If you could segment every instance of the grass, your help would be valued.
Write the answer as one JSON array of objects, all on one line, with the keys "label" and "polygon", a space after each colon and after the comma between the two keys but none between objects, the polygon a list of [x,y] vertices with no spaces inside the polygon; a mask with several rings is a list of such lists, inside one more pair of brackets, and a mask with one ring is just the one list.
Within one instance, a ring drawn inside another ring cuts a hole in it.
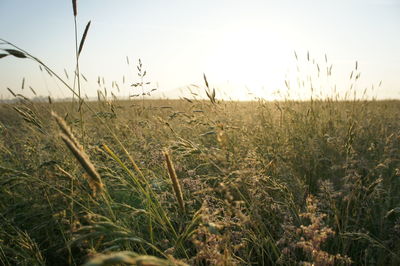
[{"label": "grass", "polygon": [[[140,81],[131,85],[142,90],[141,100],[120,100],[111,92],[111,97],[99,90],[98,101],[89,102],[83,99],[79,77],[79,57],[89,28],[88,24],[78,50],[76,33],[77,5],[72,0],[75,26],[76,66],[77,75],[72,86],[36,57],[11,43],[0,39],[6,47],[0,57],[11,56],[35,61],[50,75],[62,83],[78,100],[79,106],[74,102],[35,102],[9,89],[16,102],[0,104],[0,259],[2,265],[273,265],[351,265],[399,265],[400,259],[400,102],[367,100],[356,96],[355,84],[360,76],[357,61],[350,77],[351,87],[343,100],[338,96],[314,98],[302,102],[289,100],[270,102],[262,100],[250,102],[221,101],[204,74],[206,100],[184,98],[180,100],[145,100],[145,95],[151,92],[141,60],[137,68]],[[313,68],[319,79],[325,66],[316,64]],[[299,83],[314,90],[309,74],[307,80]],[[332,67],[325,56],[327,77],[331,75]]]},{"label": "grass", "polygon": [[[92,259],[97,263],[97,254],[107,254],[107,260],[115,254],[115,261],[122,257],[134,261],[136,256],[153,256],[158,265],[180,263],[200,265],[209,264],[291,264],[306,262],[322,265],[343,263],[396,265],[399,261],[399,194],[400,104],[396,101],[367,101],[345,102],[315,101],[310,113],[310,102],[222,102],[215,104],[208,101],[161,100],[145,101],[145,109],[139,101],[115,101],[115,117],[105,118],[107,125],[123,143],[131,158],[123,151],[105,125],[99,124],[90,112],[84,114],[86,134],[80,134],[79,113],[70,111],[71,103],[35,103],[22,100],[14,104],[1,106],[1,206],[0,257],[3,264],[82,264]],[[90,175],[77,161],[59,137],[57,122],[50,118],[50,108],[65,118],[78,142],[85,143],[84,151],[101,177],[105,191],[93,196]],[[107,105],[96,102],[87,102],[95,112],[106,112]],[[17,108],[29,111],[36,123],[31,123]],[[164,158],[163,150],[169,150],[172,157]]]}]

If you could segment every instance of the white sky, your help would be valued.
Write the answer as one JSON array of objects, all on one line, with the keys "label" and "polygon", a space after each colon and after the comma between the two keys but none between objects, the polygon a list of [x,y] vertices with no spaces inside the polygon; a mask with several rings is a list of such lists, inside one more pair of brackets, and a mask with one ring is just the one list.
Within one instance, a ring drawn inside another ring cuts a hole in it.
[{"label": "white sky", "polygon": [[[310,85],[297,87],[297,79],[304,80],[310,75],[315,89],[314,94],[332,95],[334,85],[342,97],[354,83],[348,79],[357,61],[361,77],[353,86],[359,96],[368,87],[368,97],[387,98],[400,98],[400,0],[389,0],[287,1],[186,0],[130,1],[78,0],[78,24],[80,36],[88,20],[92,22],[81,58],[81,71],[90,82],[82,82],[85,93],[91,97],[97,95],[97,76],[105,77],[107,89],[117,95],[125,96],[136,93],[129,85],[138,81],[135,66],[140,57],[148,73],[149,89],[158,85],[160,96],[172,97],[187,96],[186,85],[195,84],[205,87],[201,75],[206,74],[211,85],[217,88],[217,97],[237,99],[250,99],[256,96],[271,99],[278,97],[275,91],[280,90],[285,96],[285,78],[290,84],[290,98],[305,98],[310,96]],[[74,68],[74,40],[72,6],[71,1],[56,1],[0,0],[0,37],[16,44],[41,59],[64,77],[64,68],[71,74]],[[30,85],[40,96],[71,97],[69,91],[40,70],[35,63],[11,57],[0,58],[0,98],[10,98],[8,87],[31,98]],[[332,76],[326,78],[326,67],[333,64]],[[319,64],[322,73],[318,76],[313,60]],[[111,86],[112,81],[118,81],[120,92]],[[21,83],[25,76],[25,89],[21,92]],[[294,50],[298,52],[299,62],[295,61]],[[126,76],[126,84],[122,84],[122,76]],[[130,67],[126,63],[126,55],[130,60]],[[310,62],[307,61],[307,50],[310,54]],[[328,57],[328,64],[325,63],[325,53]],[[382,86],[377,88],[382,79]],[[298,64],[300,72],[295,69]]]}]

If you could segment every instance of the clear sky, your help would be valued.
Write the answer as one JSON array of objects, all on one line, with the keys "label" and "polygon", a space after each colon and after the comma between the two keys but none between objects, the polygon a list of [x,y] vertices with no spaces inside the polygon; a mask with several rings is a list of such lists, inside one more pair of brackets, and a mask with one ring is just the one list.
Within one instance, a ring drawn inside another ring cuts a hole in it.
[{"label": "clear sky", "polygon": [[[186,87],[190,84],[204,85],[202,75],[206,74],[211,85],[219,89],[217,96],[236,99],[247,99],[256,96],[274,100],[277,90],[285,94],[285,79],[290,85],[290,95],[294,98],[309,98],[311,79],[315,90],[324,95],[332,95],[334,86],[342,96],[352,86],[360,96],[366,87],[370,97],[385,98],[400,98],[400,0],[292,0],[269,1],[204,0],[113,0],[78,0],[78,25],[80,37],[87,22],[92,21],[80,62],[80,67],[88,82],[83,81],[83,89],[88,96],[96,96],[98,76],[105,78],[105,87],[118,95],[125,96],[138,92],[128,85],[139,80],[134,67],[140,57],[148,74],[149,88],[158,87],[160,96],[175,97],[187,95]],[[0,0],[0,37],[14,43],[35,55],[64,77],[64,67],[70,75],[69,84],[74,68],[74,40],[72,4],[70,0]],[[30,97],[29,85],[41,96],[70,97],[71,93],[45,73],[41,72],[35,63],[8,56],[0,60],[0,98],[10,98],[7,87]],[[355,85],[349,78],[357,60],[361,76]],[[326,70],[332,64],[332,76],[326,78]],[[118,81],[120,92],[111,86],[112,81]],[[21,90],[22,80],[25,76],[25,90]],[[318,78],[316,63],[322,72]],[[294,49],[298,55],[298,62],[295,58]],[[310,62],[306,61],[309,50]],[[125,62],[128,55],[130,66]],[[327,53],[328,63],[324,62]],[[305,86],[300,86],[305,79]]]}]

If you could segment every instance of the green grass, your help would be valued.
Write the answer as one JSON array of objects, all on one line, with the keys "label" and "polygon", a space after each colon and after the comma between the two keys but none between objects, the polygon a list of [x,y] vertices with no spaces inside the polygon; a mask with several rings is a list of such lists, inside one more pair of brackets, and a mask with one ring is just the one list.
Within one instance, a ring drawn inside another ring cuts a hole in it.
[{"label": "green grass", "polygon": [[[6,265],[80,265],[94,258],[89,265],[100,265],[109,261],[132,263],[142,259],[142,265],[171,265],[175,264],[207,265],[292,264],[308,262],[320,265],[347,263],[393,265],[400,263],[400,116],[400,103],[396,101],[347,101],[221,102],[214,104],[209,101],[151,100],[139,101],[88,102],[88,108],[79,114],[71,103],[34,103],[21,99],[18,103],[0,106],[1,137],[0,182],[0,263]],[[59,137],[59,130],[50,109],[64,117],[102,178],[105,190],[94,197],[84,170]],[[183,213],[177,201],[163,155],[164,150],[170,151],[182,190],[185,208]],[[84,121],[85,134],[81,133],[80,114]],[[107,257],[95,257],[99,253],[107,254]]]}]

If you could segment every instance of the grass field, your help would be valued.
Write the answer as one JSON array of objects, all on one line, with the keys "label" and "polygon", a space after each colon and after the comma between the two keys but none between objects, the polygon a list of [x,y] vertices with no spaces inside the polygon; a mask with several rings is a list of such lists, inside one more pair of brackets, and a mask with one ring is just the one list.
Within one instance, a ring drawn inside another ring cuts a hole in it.
[{"label": "grass field", "polygon": [[[0,164],[0,262],[4,265],[106,265],[122,263],[144,265],[291,265],[300,263],[319,265],[398,265],[400,260],[400,103],[396,101],[332,101],[235,102],[192,100],[101,101],[87,103],[78,113],[78,103],[36,103],[20,98],[18,103],[0,105]],[[58,114],[58,119],[51,115],[51,110]]]},{"label": "grass field", "polygon": [[[400,265],[400,101],[386,101],[366,100],[367,89],[361,99],[356,94],[356,83],[360,76],[357,61],[349,80],[349,90],[345,96],[310,98],[309,102],[292,100],[239,102],[225,101],[210,87],[204,74],[205,86],[197,88],[209,99],[145,100],[149,92],[146,72],[140,60],[135,77],[140,80],[132,85],[140,94],[133,100],[120,100],[113,94],[107,97],[104,81],[96,101],[87,101],[80,80],[79,59],[90,26],[88,21],[78,47],[77,28],[77,0],[72,0],[75,31],[75,81],[64,80],[41,60],[6,40],[0,39],[1,50],[0,58],[9,57],[32,60],[73,95],[73,101],[34,101],[9,89],[15,101],[0,103],[0,265],[7,265],[247,265]],[[302,87],[318,95],[313,86],[314,77],[321,78],[325,71],[306,54],[315,75],[308,74]],[[332,69],[325,54],[326,78],[331,75]]]}]

